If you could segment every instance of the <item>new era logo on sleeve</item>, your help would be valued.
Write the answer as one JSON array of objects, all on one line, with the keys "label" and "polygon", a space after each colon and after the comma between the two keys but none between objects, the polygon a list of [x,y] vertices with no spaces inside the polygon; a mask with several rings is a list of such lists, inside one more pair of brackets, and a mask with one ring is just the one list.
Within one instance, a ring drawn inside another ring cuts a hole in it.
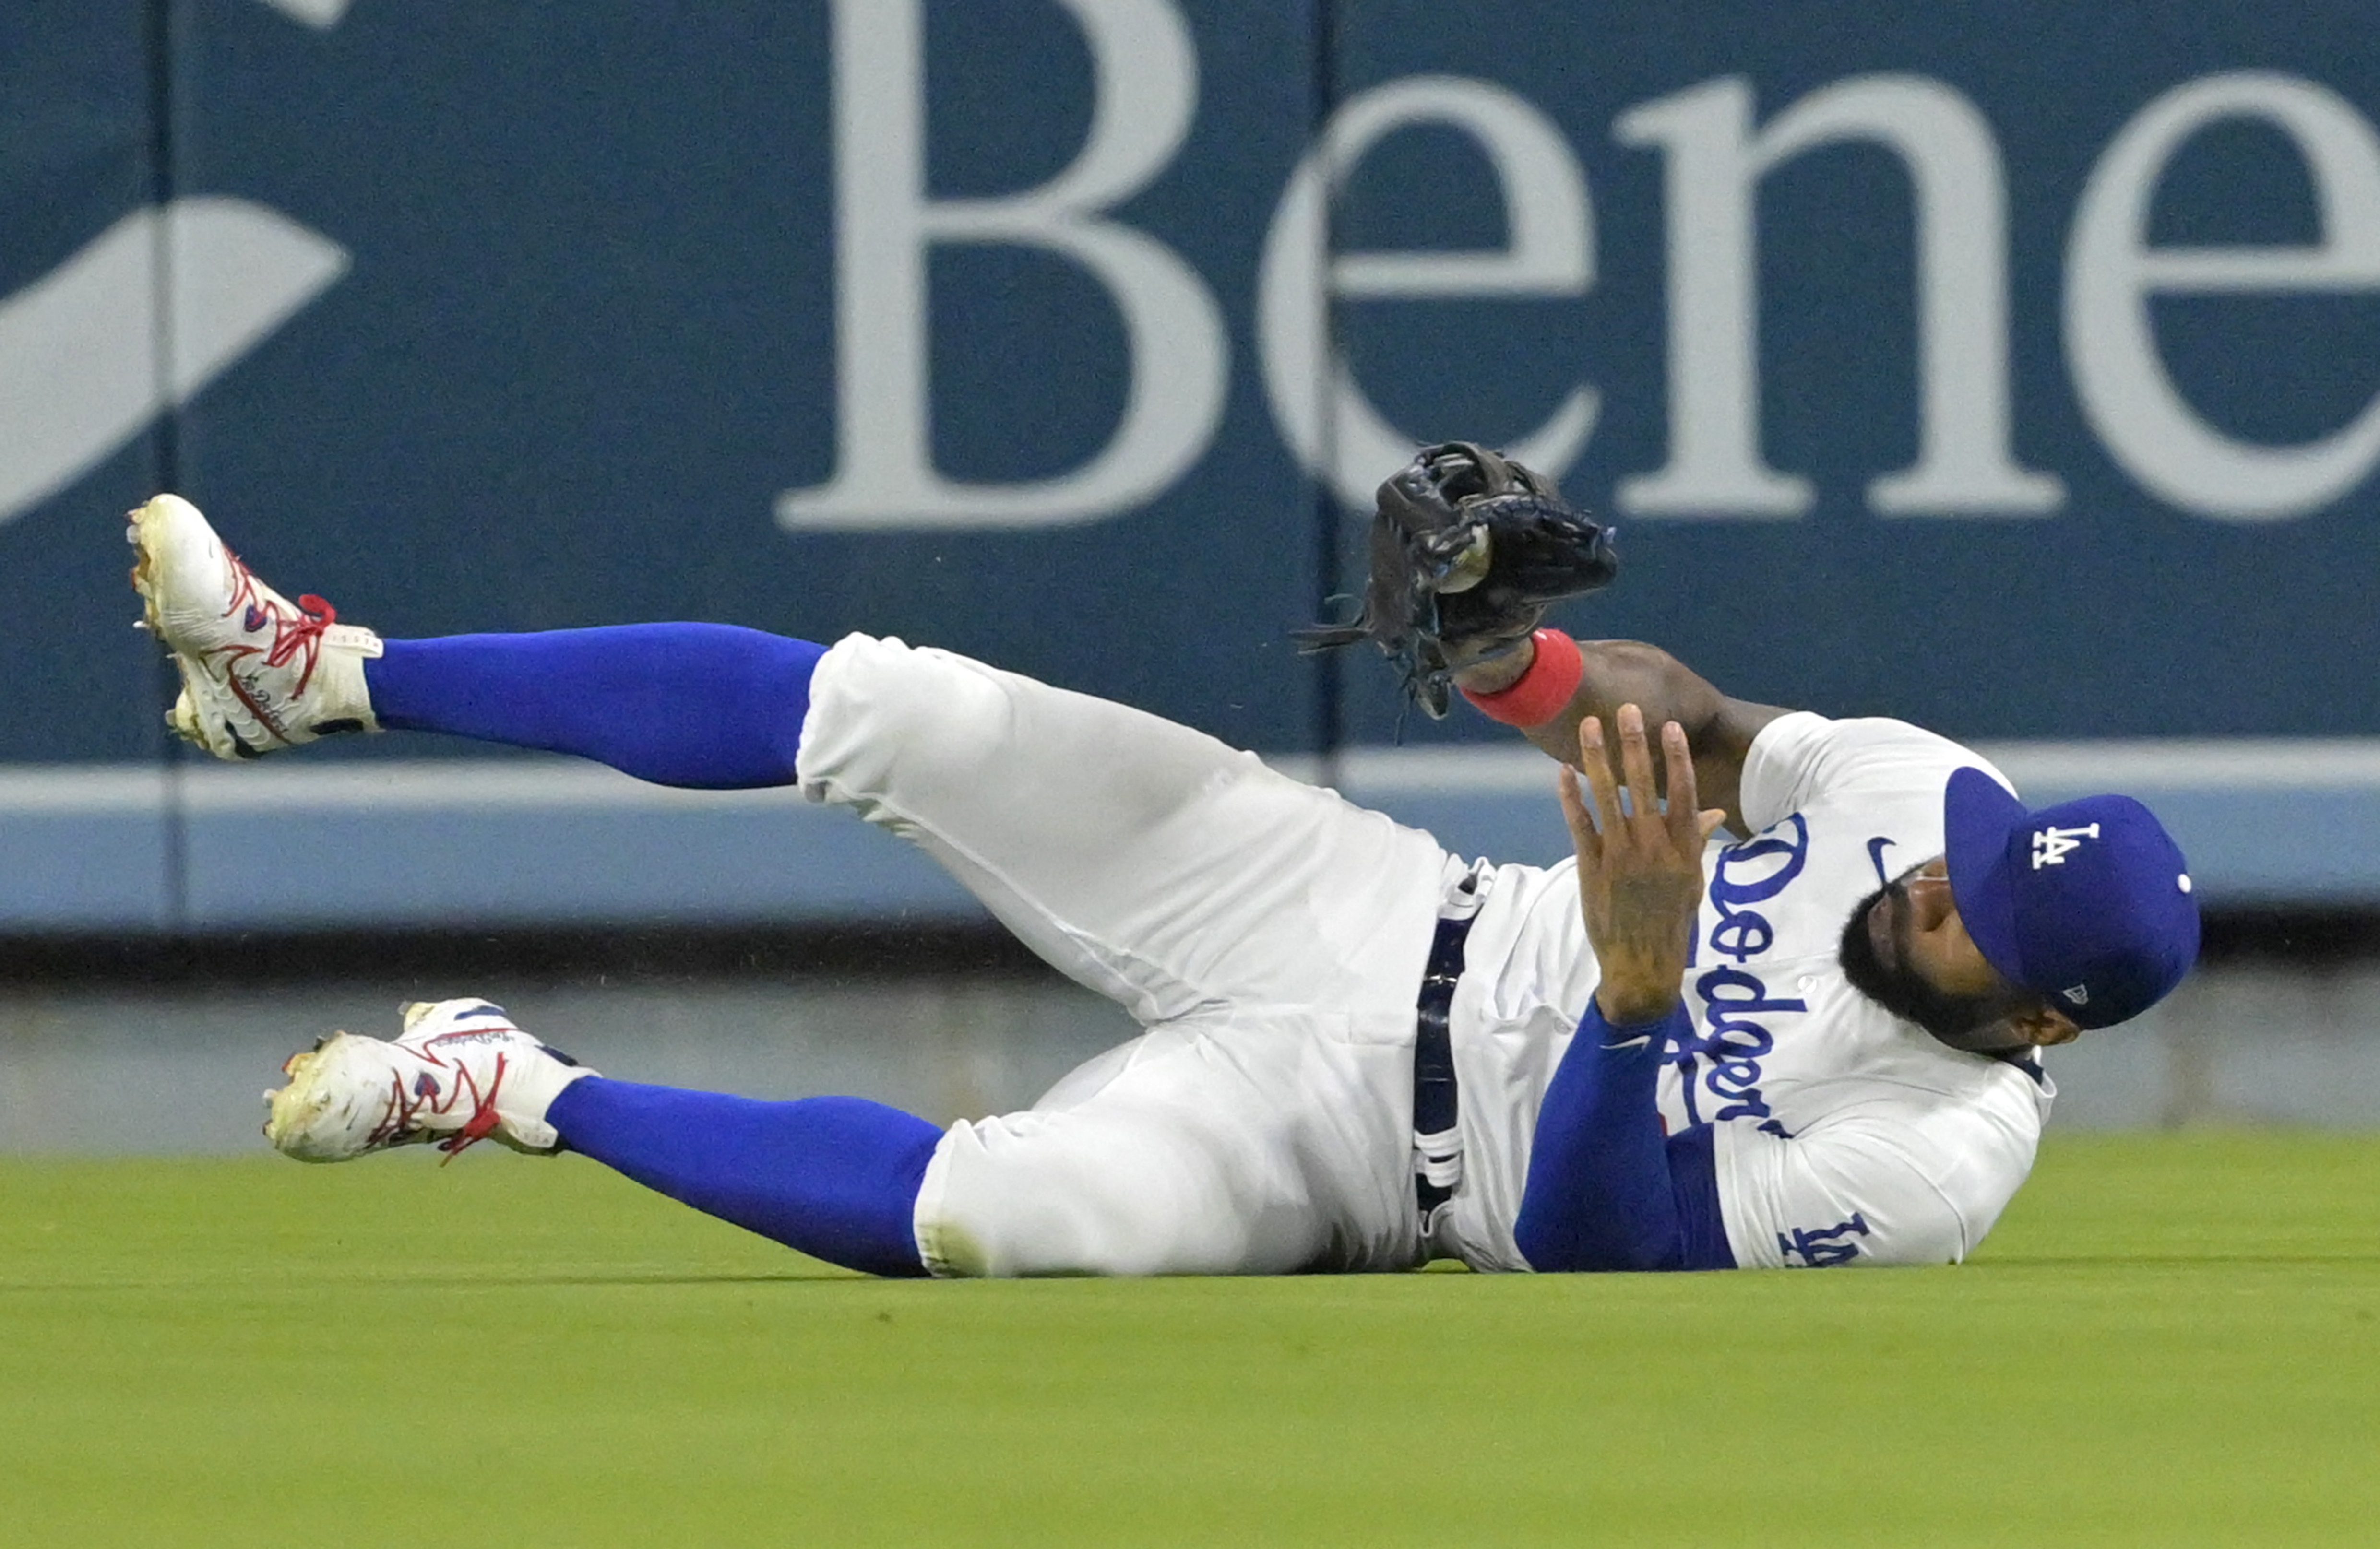
[{"label": "new era logo on sleeve", "polygon": [[2033,837],[2032,865],[2035,871],[2047,865],[2063,865],[2065,856],[2087,840],[2096,840],[2100,835],[2100,825],[2095,823],[2082,827],[2065,829],[2052,827],[2036,831]]}]

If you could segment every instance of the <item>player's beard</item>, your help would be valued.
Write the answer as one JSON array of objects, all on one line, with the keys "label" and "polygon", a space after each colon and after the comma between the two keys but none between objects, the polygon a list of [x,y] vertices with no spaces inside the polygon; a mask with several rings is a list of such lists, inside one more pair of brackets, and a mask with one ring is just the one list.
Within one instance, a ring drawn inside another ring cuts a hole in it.
[{"label": "player's beard", "polygon": [[1852,914],[1842,932],[1838,959],[1851,986],[1895,1016],[1915,1023],[1941,1040],[1961,1049],[1975,1047],[1973,1035],[2004,1011],[1998,997],[1961,997],[1944,994],[1913,973],[1906,964],[1888,965],[1879,957],[1868,929],[1871,912],[1881,902],[1890,911],[1890,934],[1896,942],[1906,938],[1903,927],[1911,905],[1901,878],[1864,898]]}]

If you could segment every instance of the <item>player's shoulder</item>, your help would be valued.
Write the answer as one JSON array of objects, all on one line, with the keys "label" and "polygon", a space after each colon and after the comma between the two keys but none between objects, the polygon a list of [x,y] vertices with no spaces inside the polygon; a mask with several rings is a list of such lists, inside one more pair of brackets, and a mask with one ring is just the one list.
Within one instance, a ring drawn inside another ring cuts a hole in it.
[{"label": "player's shoulder", "polygon": [[1780,820],[1787,815],[1829,800],[1870,802],[1903,797],[1937,801],[1951,771],[1963,767],[1976,767],[2013,791],[2006,776],[1980,754],[1945,735],[1906,721],[1886,717],[1831,718],[1809,711],[1794,711],[1769,722],[1755,738],[1744,765],[1742,811],[1756,829]]},{"label": "player's shoulder", "polygon": [[1888,717],[1829,717],[1810,710],[1794,710],[1776,718],[1755,735],[1751,756],[1780,765],[1828,759],[1847,764],[1904,763],[1957,767],[1964,765],[1991,768],[1981,754],[1942,733],[1905,720]]}]

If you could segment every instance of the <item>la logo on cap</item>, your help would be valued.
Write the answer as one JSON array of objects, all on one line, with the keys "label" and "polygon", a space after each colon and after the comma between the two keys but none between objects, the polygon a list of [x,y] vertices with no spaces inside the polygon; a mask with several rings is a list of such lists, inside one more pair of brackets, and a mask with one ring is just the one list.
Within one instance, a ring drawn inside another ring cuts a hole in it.
[{"label": "la logo on cap", "polygon": [[2065,856],[2085,841],[2100,838],[2100,825],[2095,822],[2086,826],[2065,829],[2051,827],[2036,831],[2033,839],[2032,865],[2036,871],[2045,865],[2063,865]]}]

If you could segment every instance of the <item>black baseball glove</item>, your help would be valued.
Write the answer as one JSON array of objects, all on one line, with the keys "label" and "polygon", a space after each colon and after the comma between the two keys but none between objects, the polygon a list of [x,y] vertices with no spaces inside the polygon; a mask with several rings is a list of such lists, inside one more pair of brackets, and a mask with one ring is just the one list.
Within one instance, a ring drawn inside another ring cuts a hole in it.
[{"label": "black baseball glove", "polygon": [[1406,690],[1432,719],[1446,715],[1453,672],[1512,650],[1531,633],[1550,603],[1604,587],[1617,574],[1610,531],[1566,503],[1549,478],[1476,444],[1453,442],[1427,448],[1378,489],[1370,540],[1370,572],[1361,613],[1350,623],[1315,626],[1295,632],[1302,653],[1309,654],[1371,639],[1398,665]]}]

